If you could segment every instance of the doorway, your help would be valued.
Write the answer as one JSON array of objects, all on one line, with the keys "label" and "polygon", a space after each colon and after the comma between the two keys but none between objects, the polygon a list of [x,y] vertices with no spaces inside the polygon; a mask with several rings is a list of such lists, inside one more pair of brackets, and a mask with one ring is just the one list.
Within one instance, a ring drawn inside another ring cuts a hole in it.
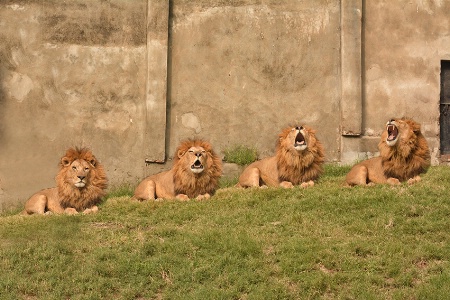
[{"label": "doorway", "polygon": [[441,61],[441,80],[440,103],[440,154],[445,156],[450,155],[450,61]]}]

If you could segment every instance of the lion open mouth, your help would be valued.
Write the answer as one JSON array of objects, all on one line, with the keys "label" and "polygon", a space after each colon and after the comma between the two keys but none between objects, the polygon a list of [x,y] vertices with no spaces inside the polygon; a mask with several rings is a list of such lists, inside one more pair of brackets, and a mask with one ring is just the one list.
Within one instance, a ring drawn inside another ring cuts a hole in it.
[{"label": "lion open mouth", "polygon": [[395,125],[391,124],[388,124],[387,129],[388,134],[387,141],[393,141],[397,139],[398,135],[398,129]]},{"label": "lion open mouth", "polygon": [[191,165],[191,171],[195,173],[199,173],[203,171],[204,167],[200,160],[198,159],[194,162],[195,163]]},{"label": "lion open mouth", "polygon": [[294,146],[297,150],[301,150],[305,149],[307,145],[306,142],[304,135],[299,131],[297,135],[296,136]]}]

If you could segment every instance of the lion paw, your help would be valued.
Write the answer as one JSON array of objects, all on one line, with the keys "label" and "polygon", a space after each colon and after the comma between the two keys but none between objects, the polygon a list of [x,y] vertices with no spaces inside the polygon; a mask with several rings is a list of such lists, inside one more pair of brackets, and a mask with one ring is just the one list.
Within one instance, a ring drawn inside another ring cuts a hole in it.
[{"label": "lion paw", "polygon": [[210,194],[206,193],[207,194],[199,195],[195,198],[197,199],[195,200],[206,200],[210,198],[211,197]]},{"label": "lion paw", "polygon": [[177,199],[181,201],[189,201],[189,197],[187,195],[183,194],[179,194],[176,196],[176,200]]},{"label": "lion paw", "polygon": [[415,177],[408,179],[407,183],[410,185],[414,184],[421,181],[421,177],[419,176],[415,176]]},{"label": "lion paw", "polygon": [[280,186],[284,188],[293,188],[294,186],[291,182],[287,181],[284,181],[280,183]]},{"label": "lion paw", "polygon": [[311,180],[307,182],[302,182],[300,185],[300,187],[305,188],[314,186],[314,181]]},{"label": "lion paw", "polygon": [[393,177],[387,179],[387,183],[391,185],[399,185],[402,183],[396,178],[391,178]]},{"label": "lion paw", "polygon": [[97,206],[93,206],[93,207],[85,209],[83,212],[83,214],[86,214],[97,213],[99,209],[98,208]]},{"label": "lion paw", "polygon": [[69,207],[65,209],[64,212],[69,215],[73,215],[78,214],[78,212],[75,208]]}]

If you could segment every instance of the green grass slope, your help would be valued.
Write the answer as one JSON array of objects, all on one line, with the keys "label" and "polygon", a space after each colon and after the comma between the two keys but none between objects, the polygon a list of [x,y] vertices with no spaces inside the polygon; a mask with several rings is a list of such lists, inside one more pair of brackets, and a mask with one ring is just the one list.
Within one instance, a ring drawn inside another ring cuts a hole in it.
[{"label": "green grass slope", "polygon": [[314,187],[306,189],[246,189],[222,188],[208,201],[189,201],[133,202],[123,191],[103,203],[98,214],[70,216],[6,216],[0,218],[0,299],[447,299],[450,294],[450,167],[432,167],[417,185],[359,187],[349,188],[341,186],[348,168],[327,166],[325,175]]}]

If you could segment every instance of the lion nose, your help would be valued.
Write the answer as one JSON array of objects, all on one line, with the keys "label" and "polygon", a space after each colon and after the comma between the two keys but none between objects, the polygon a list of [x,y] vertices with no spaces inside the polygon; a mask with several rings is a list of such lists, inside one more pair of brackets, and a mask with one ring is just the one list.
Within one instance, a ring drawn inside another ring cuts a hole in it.
[{"label": "lion nose", "polygon": [[81,180],[85,179],[85,176],[76,176]]},{"label": "lion nose", "polygon": [[201,155],[201,153],[195,153],[195,156],[199,158]]}]

